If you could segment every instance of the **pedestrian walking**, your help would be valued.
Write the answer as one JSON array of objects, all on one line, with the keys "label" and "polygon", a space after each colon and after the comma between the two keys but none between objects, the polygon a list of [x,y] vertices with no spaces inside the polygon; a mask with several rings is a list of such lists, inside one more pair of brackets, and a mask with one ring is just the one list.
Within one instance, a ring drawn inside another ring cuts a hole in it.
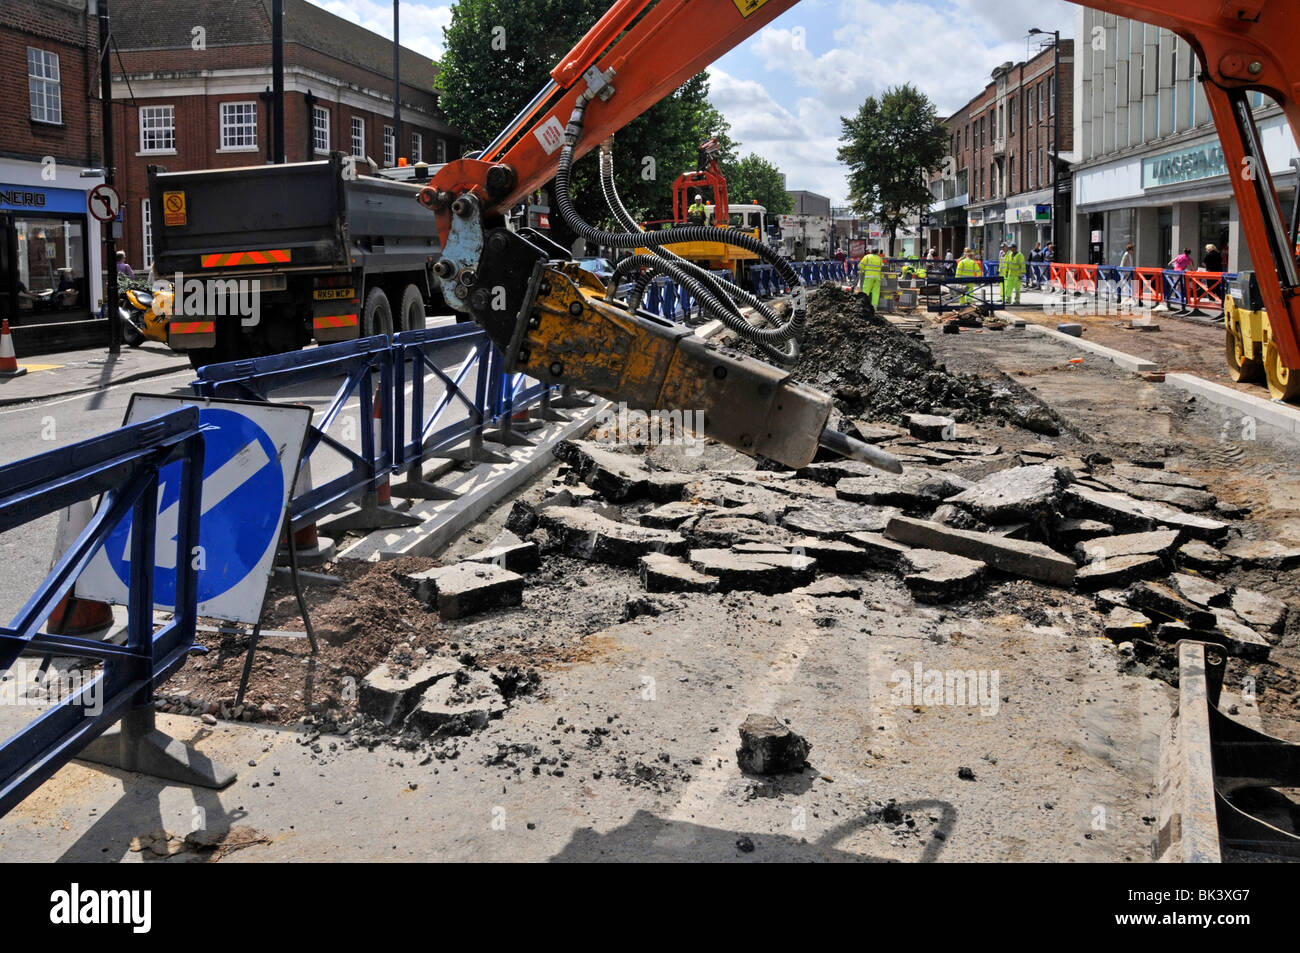
[{"label": "pedestrian walking", "polygon": [[[964,249],[963,256],[956,264],[956,278],[970,278],[982,276],[982,267],[979,261],[975,259],[973,250],[968,247]],[[974,289],[974,284],[963,284],[964,290],[961,300],[962,304],[969,304],[973,301]]]},{"label": "pedestrian walking", "polygon": [[1026,271],[1026,261],[1024,255],[1019,252],[1017,244],[1013,243],[1009,247],[1004,266],[1004,273],[1003,304],[1021,305],[1022,282]]},{"label": "pedestrian walking", "polygon": [[1223,272],[1223,260],[1222,255],[1218,249],[1214,244],[1206,244],[1205,251],[1201,270],[1209,272]]},{"label": "pedestrian walking", "polygon": [[116,252],[116,271],[120,274],[132,279],[136,274],[126,260],[126,252],[120,250]]}]

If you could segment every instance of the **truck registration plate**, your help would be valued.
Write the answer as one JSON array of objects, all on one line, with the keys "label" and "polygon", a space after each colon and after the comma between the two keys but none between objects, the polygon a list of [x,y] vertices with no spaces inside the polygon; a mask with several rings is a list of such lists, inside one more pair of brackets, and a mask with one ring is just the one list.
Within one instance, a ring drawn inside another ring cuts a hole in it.
[{"label": "truck registration plate", "polygon": [[319,300],[350,299],[354,296],[354,288],[327,288],[313,290],[313,300]]}]

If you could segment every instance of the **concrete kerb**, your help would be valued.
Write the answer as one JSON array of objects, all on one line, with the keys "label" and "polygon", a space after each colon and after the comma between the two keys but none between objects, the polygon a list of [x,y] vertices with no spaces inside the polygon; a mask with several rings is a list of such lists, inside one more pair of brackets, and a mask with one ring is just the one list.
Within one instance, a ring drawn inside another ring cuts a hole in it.
[{"label": "concrete kerb", "polygon": [[[509,464],[482,464],[445,485],[447,489],[460,493],[455,500],[419,502],[408,511],[423,517],[421,525],[402,531],[382,530],[373,532],[341,552],[338,557],[368,561],[388,560],[410,555],[426,556],[438,551],[475,522],[486,512],[533,479],[554,461],[551,450],[558,442],[583,434],[610,403],[598,399],[596,404],[563,423],[549,424],[530,436],[537,441],[535,447],[515,448]],[[725,329],[720,321],[710,321],[695,331],[697,336],[708,339],[720,334]]]},{"label": "concrete kerb", "polygon": [[1300,407],[1243,393],[1232,388],[1211,382],[1194,375],[1182,373],[1171,373],[1166,375],[1167,382],[1198,397],[1266,423],[1288,434],[1300,434]]},{"label": "concrete kerb", "polygon": [[1026,330],[1041,334],[1061,343],[1096,354],[1111,361],[1124,370],[1135,373],[1158,370],[1158,365],[1154,362],[1144,359],[1076,337],[1031,322],[1026,324]]},{"label": "concrete kerb", "polygon": [[602,400],[566,422],[548,424],[529,435],[536,442],[534,446],[510,448],[511,463],[481,464],[442,485],[459,495],[455,500],[419,501],[408,512],[421,518],[421,524],[407,529],[375,531],[343,550],[338,558],[368,561],[386,560],[412,555],[427,556],[436,552],[479,519],[483,514],[532,480],[555,461],[550,450],[559,442],[585,433],[609,403]]}]

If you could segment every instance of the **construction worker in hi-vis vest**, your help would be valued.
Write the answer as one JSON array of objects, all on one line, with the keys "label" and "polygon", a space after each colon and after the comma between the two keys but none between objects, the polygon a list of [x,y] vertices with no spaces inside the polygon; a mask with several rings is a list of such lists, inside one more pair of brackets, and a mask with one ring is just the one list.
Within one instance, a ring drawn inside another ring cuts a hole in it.
[{"label": "construction worker in hi-vis vest", "polygon": [[[955,276],[961,278],[981,277],[982,273],[982,266],[973,256],[973,250],[968,247],[964,249],[963,257],[957,262]],[[974,284],[965,284],[961,300],[962,304],[969,304],[973,301],[974,289]]]},{"label": "construction worker in hi-vis vest", "polygon": [[862,293],[870,296],[873,309],[878,306],[881,288],[884,260],[878,253],[879,249],[872,248],[860,262],[861,278],[861,289]]},{"label": "construction worker in hi-vis vest", "polygon": [[694,201],[688,208],[688,212],[687,219],[689,224],[696,225],[704,225],[706,222],[707,210],[700,193],[694,196]]},{"label": "construction worker in hi-vis vest", "polygon": [[1027,269],[1025,257],[1018,249],[1017,244],[1012,244],[1009,248],[1006,260],[1003,296],[1004,305],[1013,303],[1019,305],[1021,302],[1022,284]]}]

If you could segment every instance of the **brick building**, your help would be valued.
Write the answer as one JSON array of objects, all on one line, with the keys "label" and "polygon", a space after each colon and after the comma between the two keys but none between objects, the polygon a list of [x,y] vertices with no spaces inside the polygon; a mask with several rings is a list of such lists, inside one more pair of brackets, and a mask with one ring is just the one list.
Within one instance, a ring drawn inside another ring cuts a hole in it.
[{"label": "brick building", "polygon": [[[1026,62],[1006,63],[995,69],[987,87],[945,121],[949,134],[949,175],[937,175],[931,183],[935,196],[926,245],[959,256],[963,246],[982,247],[985,257],[995,257],[1001,241],[1017,242],[1023,251],[1054,239],[1052,212],[1053,140],[1057,112],[1060,108],[1061,153],[1067,160],[1073,146],[1073,40],[1061,38],[1061,82],[1056,82],[1053,50],[1050,45]],[[1062,219],[1069,213],[1068,167],[1062,171]],[[1069,235],[1068,222],[1059,231],[1058,258]]]},{"label": "brick building", "polygon": [[[122,54],[114,85],[117,181],[124,198],[125,246],[130,263],[147,268],[152,259],[147,174],[149,164],[176,171],[261,164],[271,159],[271,0],[113,0],[114,33]],[[441,113],[433,87],[437,67],[426,55],[401,48],[401,142],[393,142],[392,41],[301,0],[284,0],[285,135],[287,162],[324,158],[331,150],[372,159],[381,166],[394,166],[398,159],[436,163],[460,156],[464,140]]]},{"label": "brick building", "polygon": [[0,4],[0,127],[5,131],[0,144],[0,314],[17,327],[89,319],[101,295],[101,239],[99,223],[87,214],[87,193],[103,179],[81,173],[102,166],[97,63],[97,19],[88,12],[86,0],[6,0]]}]

